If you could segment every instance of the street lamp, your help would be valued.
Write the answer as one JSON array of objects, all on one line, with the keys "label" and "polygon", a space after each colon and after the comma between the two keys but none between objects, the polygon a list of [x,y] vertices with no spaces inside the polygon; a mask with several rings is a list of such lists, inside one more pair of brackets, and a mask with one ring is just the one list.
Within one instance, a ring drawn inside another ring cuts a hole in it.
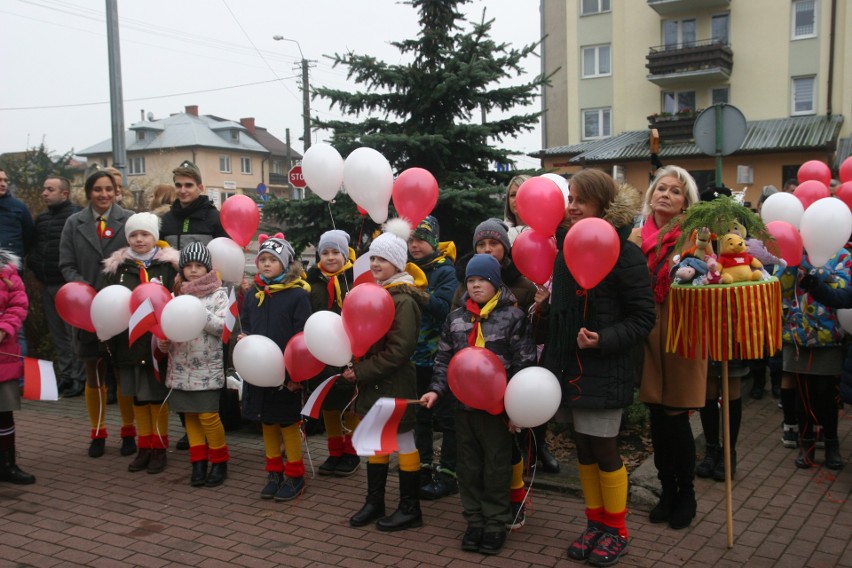
[{"label": "street lamp", "polygon": [[302,88],[303,102],[303,129],[304,127],[303,141],[304,150],[309,149],[311,144],[310,131],[310,112],[309,89],[309,61],[305,58],[298,41],[294,39],[284,37],[280,35],[274,35],[272,40],[279,41],[289,41],[296,44],[301,56]]}]

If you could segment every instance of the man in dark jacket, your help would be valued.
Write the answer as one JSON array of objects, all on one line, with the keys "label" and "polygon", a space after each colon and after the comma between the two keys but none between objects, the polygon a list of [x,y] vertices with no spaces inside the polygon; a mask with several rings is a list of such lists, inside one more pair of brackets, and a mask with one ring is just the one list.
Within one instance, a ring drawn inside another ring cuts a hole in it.
[{"label": "man in dark jacket", "polygon": [[58,379],[58,388],[63,397],[74,397],[83,394],[85,385],[85,373],[82,361],[74,357],[71,342],[71,327],[59,317],[55,307],[55,298],[58,291],[66,282],[59,268],[59,257],[61,234],[66,221],[72,214],[81,209],[70,201],[71,184],[67,178],[55,176],[44,180],[42,197],[48,209],[35,219],[35,240],[33,249],[27,260],[28,266],[42,285],[42,299],[49,332],[53,343],[59,370]]},{"label": "man in dark jacket", "polygon": [[185,161],[173,171],[173,178],[177,199],[173,202],[170,210],[162,216],[161,238],[178,250],[193,242],[201,242],[206,245],[214,238],[228,236],[222,227],[219,216],[219,212],[206,195],[200,172],[196,165],[189,161]]},{"label": "man in dark jacket", "polygon": [[34,232],[34,225],[32,217],[26,205],[20,200],[11,195],[8,177],[5,171],[0,168],[0,247],[15,254],[20,258],[24,258],[32,240]]}]

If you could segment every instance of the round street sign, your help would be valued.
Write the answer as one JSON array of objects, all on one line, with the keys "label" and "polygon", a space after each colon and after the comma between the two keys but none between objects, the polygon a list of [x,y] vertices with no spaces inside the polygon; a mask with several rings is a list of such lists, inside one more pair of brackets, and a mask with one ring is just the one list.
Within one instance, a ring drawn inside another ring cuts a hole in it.
[{"label": "round street sign", "polygon": [[290,168],[288,178],[289,182],[293,187],[298,188],[305,188],[307,185],[305,180],[303,176],[302,167],[301,165],[297,165]]},{"label": "round street sign", "polygon": [[[713,156],[725,156],[739,150],[746,136],[747,130],[747,122],[742,112],[735,106],[728,104],[718,104],[707,108],[700,113],[696,119],[693,128],[693,137],[696,144],[703,153]],[[717,146],[717,111],[721,115],[718,124],[720,131]]]}]

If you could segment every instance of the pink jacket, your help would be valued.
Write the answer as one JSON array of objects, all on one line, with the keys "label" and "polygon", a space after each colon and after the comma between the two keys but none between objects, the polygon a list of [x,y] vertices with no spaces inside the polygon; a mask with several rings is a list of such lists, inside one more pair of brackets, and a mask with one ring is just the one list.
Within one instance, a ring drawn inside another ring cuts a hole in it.
[{"label": "pink jacket", "polygon": [[0,344],[0,382],[21,378],[23,369],[22,360],[19,356],[20,352],[17,336],[18,332],[22,327],[27,315],[28,300],[22,281],[17,272],[20,261],[18,257],[0,248],[0,330],[5,334]]}]

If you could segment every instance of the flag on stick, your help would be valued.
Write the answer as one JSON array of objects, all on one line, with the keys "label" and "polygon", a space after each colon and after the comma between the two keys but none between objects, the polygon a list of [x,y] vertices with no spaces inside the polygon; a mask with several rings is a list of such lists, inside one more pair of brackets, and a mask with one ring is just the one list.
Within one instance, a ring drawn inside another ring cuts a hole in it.
[{"label": "flag on stick", "polygon": [[52,362],[50,361],[31,358],[24,358],[24,382],[23,397],[28,400],[45,400],[54,401],[58,400],[58,396],[57,381]]},{"label": "flag on stick", "polygon": [[131,345],[146,333],[150,331],[158,323],[156,317],[155,310],[150,298],[146,298],[138,307],[130,317],[128,330],[129,344]]},{"label": "flag on stick", "polygon": [[399,446],[397,437],[399,425],[408,405],[409,401],[403,399],[379,398],[361,422],[353,435],[352,443],[358,455],[365,456],[374,455],[378,453],[391,453],[398,450]]},{"label": "flag on stick", "polygon": [[327,395],[336,381],[342,375],[336,374],[323,381],[315,391],[311,394],[303,408],[301,414],[310,418],[317,419],[319,418],[322,405]]},{"label": "flag on stick", "polygon": [[230,293],[228,307],[226,311],[222,339],[223,343],[228,344],[232,333],[235,327],[238,315],[238,306],[234,290],[232,286]]}]

